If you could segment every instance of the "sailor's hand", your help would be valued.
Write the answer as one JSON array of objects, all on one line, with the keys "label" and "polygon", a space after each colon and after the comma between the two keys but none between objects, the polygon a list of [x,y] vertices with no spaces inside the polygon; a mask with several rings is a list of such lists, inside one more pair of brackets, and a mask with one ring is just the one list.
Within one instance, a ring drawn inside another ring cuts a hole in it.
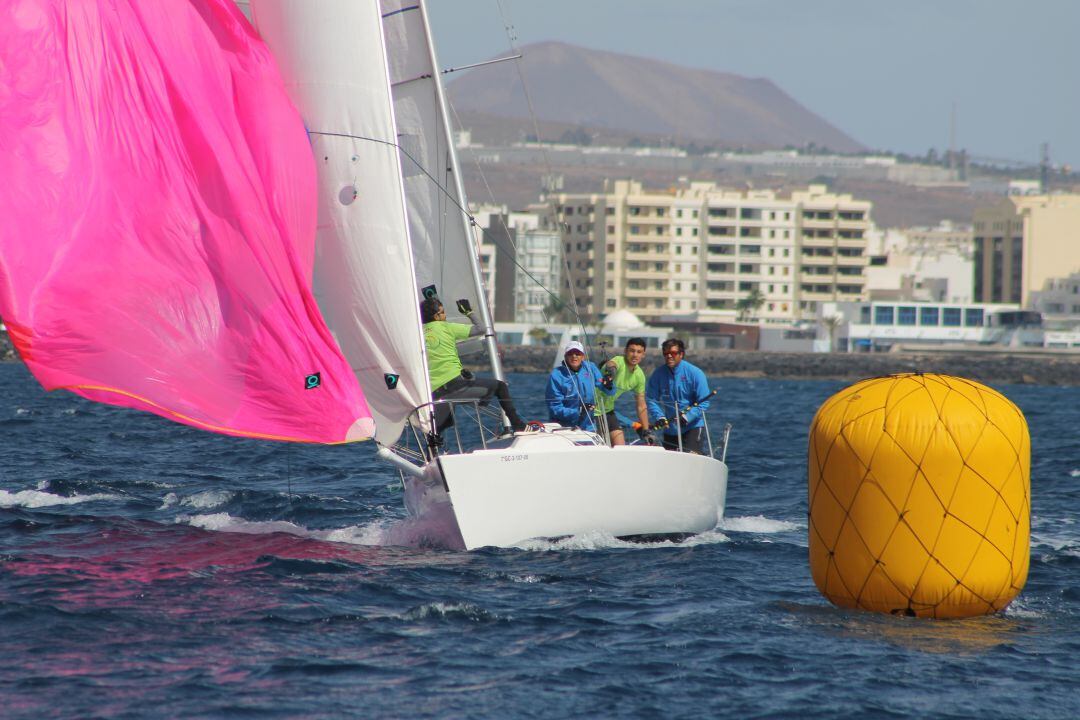
[{"label": "sailor's hand", "polygon": [[652,430],[646,430],[639,433],[642,440],[646,445],[657,445],[658,441],[655,434]]},{"label": "sailor's hand", "polygon": [[679,423],[684,426],[688,424],[688,420],[685,412],[681,412],[678,417],[679,419]]},{"label": "sailor's hand", "polygon": [[470,316],[473,311],[470,301],[464,298],[456,301],[457,308],[460,313],[466,316]]},{"label": "sailor's hand", "polygon": [[617,372],[617,367],[613,360],[609,360],[604,364],[603,371],[604,375],[613,375]]},{"label": "sailor's hand", "polygon": [[665,417],[660,417],[653,424],[653,428],[661,430],[666,429],[670,424],[669,420]]}]

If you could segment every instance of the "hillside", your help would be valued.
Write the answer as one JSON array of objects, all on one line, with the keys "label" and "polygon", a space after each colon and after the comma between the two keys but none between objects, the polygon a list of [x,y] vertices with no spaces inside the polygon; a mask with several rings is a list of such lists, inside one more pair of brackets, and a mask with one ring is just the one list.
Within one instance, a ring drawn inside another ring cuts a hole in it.
[{"label": "hillside", "polygon": [[[862,145],[795,101],[767,78],[747,78],[732,74],[684,67],[646,58],[588,49],[563,43],[549,42],[524,46],[521,62],[538,121],[588,129],[671,138],[675,142],[690,142],[727,147],[770,148],[814,145],[840,152],[856,152],[864,149]],[[515,64],[508,62],[473,70],[448,84],[449,95],[458,113],[505,118],[516,126],[529,117],[528,105]]]}]

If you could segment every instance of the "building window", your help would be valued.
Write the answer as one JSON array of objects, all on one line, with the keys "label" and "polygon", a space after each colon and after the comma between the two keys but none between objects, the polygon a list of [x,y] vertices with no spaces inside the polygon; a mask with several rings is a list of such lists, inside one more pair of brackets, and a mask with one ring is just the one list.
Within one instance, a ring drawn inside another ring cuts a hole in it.
[{"label": "building window", "polygon": [[916,308],[912,306],[900,306],[897,310],[897,324],[903,326],[912,326],[916,325]]},{"label": "building window", "polygon": [[983,325],[984,317],[984,311],[979,308],[966,308],[964,314],[964,325],[970,327],[979,327]]},{"label": "building window", "polygon": [[616,307],[616,300],[612,299],[608,299],[606,302],[606,306],[612,308]]},{"label": "building window", "polygon": [[937,326],[939,323],[939,309],[936,307],[921,307],[920,310],[919,324],[925,326]]},{"label": "building window", "polygon": [[871,324],[871,307],[867,305],[860,308],[860,324]]},{"label": "building window", "polygon": [[611,225],[607,225],[607,233],[610,234],[614,234],[615,232],[615,226]]},{"label": "building window", "polygon": [[874,310],[874,325],[892,325],[894,322],[894,310],[893,306],[877,306]]},{"label": "building window", "polygon": [[961,309],[953,307],[951,308],[944,308],[942,316],[942,325],[948,327],[959,327],[961,324]]}]

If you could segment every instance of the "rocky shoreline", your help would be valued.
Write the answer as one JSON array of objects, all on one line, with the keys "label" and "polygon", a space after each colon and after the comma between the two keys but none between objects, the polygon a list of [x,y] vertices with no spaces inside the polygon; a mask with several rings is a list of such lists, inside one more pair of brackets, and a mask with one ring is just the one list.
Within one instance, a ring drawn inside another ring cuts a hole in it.
[{"label": "rocky shoreline", "polygon": [[[711,376],[782,379],[827,379],[854,380],[904,372],[937,373],[965,377],[988,384],[1032,384],[1054,386],[1080,386],[1080,355],[1018,352],[956,351],[911,351],[883,353],[793,353],[709,350],[692,352],[687,358]],[[550,347],[503,346],[503,365],[508,372],[548,372],[552,365],[554,349]],[[17,361],[17,357],[6,334],[0,332],[0,361]],[[659,353],[651,349],[645,364],[649,370],[659,364]]]}]

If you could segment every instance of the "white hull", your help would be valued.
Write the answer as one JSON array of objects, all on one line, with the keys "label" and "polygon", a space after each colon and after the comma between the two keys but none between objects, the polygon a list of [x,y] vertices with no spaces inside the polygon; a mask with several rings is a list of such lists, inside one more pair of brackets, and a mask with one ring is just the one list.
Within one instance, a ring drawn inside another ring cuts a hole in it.
[{"label": "white hull", "polygon": [[424,466],[422,476],[405,476],[406,506],[414,516],[435,520],[443,527],[456,525],[460,536],[441,538],[442,544],[470,549],[486,546],[511,546],[531,538],[569,536],[597,530],[616,536],[690,534],[712,530],[722,518],[727,484],[727,466],[716,459],[641,445],[612,447],[591,443],[595,435],[569,430],[551,433],[523,433],[498,446],[463,454],[445,455]]}]

